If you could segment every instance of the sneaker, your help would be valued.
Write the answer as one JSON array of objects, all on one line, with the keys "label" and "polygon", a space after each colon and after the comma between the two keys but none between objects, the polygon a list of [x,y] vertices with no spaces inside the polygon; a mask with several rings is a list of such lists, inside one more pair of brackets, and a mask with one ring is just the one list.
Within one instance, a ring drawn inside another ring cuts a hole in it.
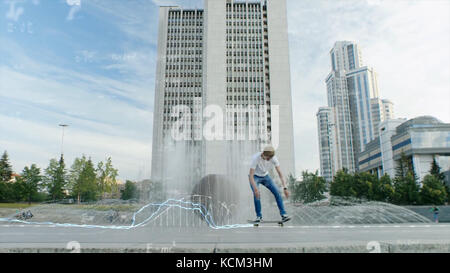
[{"label": "sneaker", "polygon": [[254,221],[255,223],[259,223],[262,222],[262,217],[257,217]]},{"label": "sneaker", "polygon": [[291,220],[291,217],[287,215],[283,215],[282,217],[282,221],[285,222]]}]

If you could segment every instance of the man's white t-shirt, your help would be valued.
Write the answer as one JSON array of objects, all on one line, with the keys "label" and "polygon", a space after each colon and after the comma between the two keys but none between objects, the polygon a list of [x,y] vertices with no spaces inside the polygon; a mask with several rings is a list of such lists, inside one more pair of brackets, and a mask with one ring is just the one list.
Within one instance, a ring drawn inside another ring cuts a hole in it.
[{"label": "man's white t-shirt", "polygon": [[261,157],[262,153],[263,152],[259,152],[259,153],[253,155],[252,157],[252,161],[250,167],[250,168],[255,169],[255,175],[262,177],[268,175],[269,170],[270,170],[274,167],[280,166],[278,159],[274,155],[269,161],[265,160]]}]

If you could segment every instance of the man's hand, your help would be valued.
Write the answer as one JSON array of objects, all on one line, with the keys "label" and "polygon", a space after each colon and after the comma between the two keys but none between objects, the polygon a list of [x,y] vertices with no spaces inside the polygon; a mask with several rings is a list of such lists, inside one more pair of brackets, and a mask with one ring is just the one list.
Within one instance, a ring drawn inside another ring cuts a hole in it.
[{"label": "man's hand", "polygon": [[289,199],[289,192],[287,188],[284,189],[284,193],[287,199],[288,197]]}]

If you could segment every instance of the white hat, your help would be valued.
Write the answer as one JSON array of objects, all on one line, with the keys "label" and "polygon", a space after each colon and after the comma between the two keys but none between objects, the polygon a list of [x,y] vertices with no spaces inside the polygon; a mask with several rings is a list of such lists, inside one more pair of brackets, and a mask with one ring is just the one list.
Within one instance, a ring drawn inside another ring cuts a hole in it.
[{"label": "white hat", "polygon": [[275,152],[275,150],[273,146],[269,145],[265,147],[263,151],[264,152]]}]

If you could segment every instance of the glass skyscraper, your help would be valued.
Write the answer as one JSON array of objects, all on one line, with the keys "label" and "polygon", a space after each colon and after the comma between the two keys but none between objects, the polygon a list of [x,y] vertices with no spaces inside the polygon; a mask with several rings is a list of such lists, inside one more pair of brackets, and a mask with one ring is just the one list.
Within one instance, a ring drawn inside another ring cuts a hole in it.
[{"label": "glass skyscraper", "polygon": [[[323,131],[321,134],[327,133],[332,145],[331,149],[335,154],[333,157],[333,164],[324,164],[326,160],[321,157],[321,172],[324,177],[330,173],[334,174],[337,170],[344,169],[354,172],[358,170],[357,155],[365,149],[365,145],[377,137],[379,124],[386,119],[393,118],[392,109],[392,103],[386,100],[386,106],[379,97],[377,74],[371,67],[364,66],[359,45],[354,42],[348,41],[340,41],[335,43],[334,47],[330,50],[331,64],[331,71],[326,79],[328,106],[332,114],[333,130]],[[323,145],[319,145],[320,155],[325,154]],[[326,137],[319,134],[319,141]],[[321,126],[321,121],[319,120],[318,126]],[[385,113],[388,111],[389,115]]]}]

